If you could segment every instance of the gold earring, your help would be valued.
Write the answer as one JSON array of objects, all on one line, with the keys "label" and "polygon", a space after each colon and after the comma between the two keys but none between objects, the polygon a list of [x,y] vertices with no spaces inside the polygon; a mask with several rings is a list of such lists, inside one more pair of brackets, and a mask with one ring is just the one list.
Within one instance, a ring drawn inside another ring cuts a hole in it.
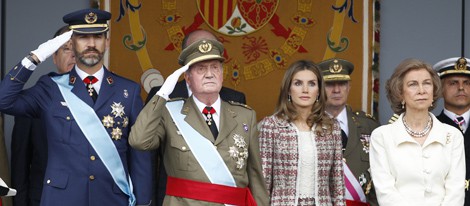
[{"label": "gold earring", "polygon": [[402,107],[403,110],[405,107],[405,102],[404,99],[401,103]]},{"label": "gold earring", "polygon": [[291,102],[291,97],[292,96],[288,95],[288,101]]}]

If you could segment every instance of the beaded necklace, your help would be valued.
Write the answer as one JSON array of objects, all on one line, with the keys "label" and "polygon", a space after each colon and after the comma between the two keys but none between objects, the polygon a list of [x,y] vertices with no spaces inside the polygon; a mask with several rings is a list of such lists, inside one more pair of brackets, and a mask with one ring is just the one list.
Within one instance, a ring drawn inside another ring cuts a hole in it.
[{"label": "beaded necklace", "polygon": [[432,124],[433,122],[431,116],[429,116],[429,118],[425,128],[421,131],[419,132],[413,131],[409,125],[407,123],[404,117],[406,116],[404,114],[403,119],[403,123],[408,134],[414,137],[419,138],[426,136],[430,131],[431,127],[432,129]]}]

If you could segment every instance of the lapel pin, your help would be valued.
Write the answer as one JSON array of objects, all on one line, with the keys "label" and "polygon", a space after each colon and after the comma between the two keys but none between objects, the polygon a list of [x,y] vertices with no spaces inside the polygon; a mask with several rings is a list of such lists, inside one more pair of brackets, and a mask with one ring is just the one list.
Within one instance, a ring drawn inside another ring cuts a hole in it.
[{"label": "lapel pin", "polygon": [[128,98],[128,93],[127,89],[124,89],[124,98]]},{"label": "lapel pin", "polygon": [[243,128],[245,132],[248,132],[249,128],[248,130],[248,125],[245,123],[243,123]]}]

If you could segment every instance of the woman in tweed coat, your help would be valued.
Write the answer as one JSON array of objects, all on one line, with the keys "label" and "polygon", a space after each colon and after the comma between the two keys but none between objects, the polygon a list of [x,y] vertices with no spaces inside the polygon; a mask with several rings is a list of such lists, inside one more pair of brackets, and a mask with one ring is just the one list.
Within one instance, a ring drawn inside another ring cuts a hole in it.
[{"label": "woman in tweed coat", "polygon": [[260,122],[260,149],[265,180],[270,197],[270,205],[288,205],[292,206],[303,205],[316,205],[320,206],[337,205],[344,205],[344,185],[343,176],[341,136],[338,123],[325,114],[324,107],[326,100],[322,75],[317,65],[310,61],[300,60],[292,64],[286,72],[282,81],[280,93],[275,113],[271,116],[267,117]]}]

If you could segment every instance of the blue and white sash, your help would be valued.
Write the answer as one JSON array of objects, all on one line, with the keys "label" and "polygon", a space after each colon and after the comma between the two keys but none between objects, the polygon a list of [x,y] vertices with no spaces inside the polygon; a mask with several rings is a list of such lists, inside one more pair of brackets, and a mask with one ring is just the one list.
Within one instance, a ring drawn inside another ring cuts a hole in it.
[{"label": "blue and white sash", "polygon": [[229,186],[236,187],[235,181],[231,173],[226,165],[224,161],[212,143],[193,128],[184,120],[185,116],[180,112],[182,108],[184,101],[175,101],[173,102],[167,102],[166,106],[171,116],[182,135],[196,159],[204,171],[211,183]]},{"label": "blue and white sash", "polygon": [[133,191],[131,179],[126,174],[118,152],[108,133],[93,109],[74,94],[71,92],[72,86],[68,84],[69,78],[69,74],[52,77],[52,80],[56,82],[69,108],[79,127],[102,161],[107,169],[109,171],[115,182],[124,193],[129,196],[129,205],[132,206],[136,205],[136,200]]}]

